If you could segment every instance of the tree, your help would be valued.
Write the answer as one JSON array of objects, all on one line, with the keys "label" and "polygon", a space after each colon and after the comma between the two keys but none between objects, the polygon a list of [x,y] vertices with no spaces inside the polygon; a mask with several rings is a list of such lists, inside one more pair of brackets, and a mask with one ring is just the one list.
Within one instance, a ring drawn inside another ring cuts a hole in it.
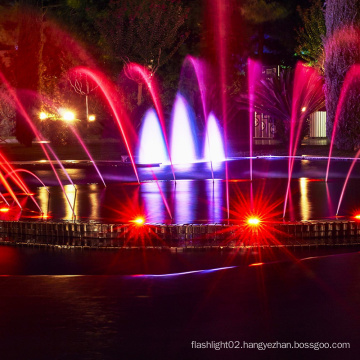
[{"label": "tree", "polygon": [[255,0],[247,0],[241,5],[241,10],[243,15],[248,21],[256,26],[257,32],[258,50],[257,48],[258,56],[259,60],[262,61],[263,57],[265,41],[265,31],[266,25],[277,20],[285,18],[289,13],[289,11],[277,1]]},{"label": "tree", "polygon": [[[189,35],[185,30],[185,26],[188,10],[183,7],[180,0],[120,0],[114,0],[109,3],[109,7],[103,11],[98,15],[93,15],[96,19],[96,25],[102,36],[102,44],[106,51],[108,60],[114,60],[125,66],[132,62],[137,63],[147,68],[152,77],[160,67],[169,61]],[[138,79],[128,72],[127,76],[138,81],[138,104],[142,103],[142,82]]]},{"label": "tree", "polygon": [[0,138],[7,137],[12,135],[15,127],[15,106],[8,97],[7,92],[2,85],[0,88]]},{"label": "tree", "polygon": [[[346,74],[353,64],[360,63],[359,31],[358,27],[360,23],[360,3],[356,0],[328,0],[326,4],[325,20],[326,24],[325,55],[325,89],[327,116],[327,134],[328,138],[332,137],[333,128],[337,106]],[[359,85],[357,80],[350,88],[343,107],[340,114],[336,131],[335,144],[339,149],[352,149],[359,146],[360,142],[360,102],[359,93],[356,88]]]},{"label": "tree", "polygon": [[297,39],[298,45],[295,50],[298,56],[304,60],[308,65],[317,68],[320,73],[324,75],[324,64],[325,58],[323,40],[326,34],[325,18],[323,4],[322,0],[312,0],[312,3],[310,7],[304,10],[298,7],[299,14],[303,23],[303,26],[297,29]]}]

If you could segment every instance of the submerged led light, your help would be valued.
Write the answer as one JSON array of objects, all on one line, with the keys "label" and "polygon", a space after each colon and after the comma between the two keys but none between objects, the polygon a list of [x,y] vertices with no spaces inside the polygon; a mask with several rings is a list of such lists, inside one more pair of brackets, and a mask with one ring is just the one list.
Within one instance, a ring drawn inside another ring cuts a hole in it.
[{"label": "submerged led light", "polygon": [[255,217],[251,217],[247,219],[247,224],[252,226],[256,226],[260,224],[260,219],[259,219]]},{"label": "submerged led light", "polygon": [[145,223],[145,219],[142,217],[136,217],[138,218],[134,218],[136,219],[129,221],[135,224],[136,225],[140,226],[144,224]]}]

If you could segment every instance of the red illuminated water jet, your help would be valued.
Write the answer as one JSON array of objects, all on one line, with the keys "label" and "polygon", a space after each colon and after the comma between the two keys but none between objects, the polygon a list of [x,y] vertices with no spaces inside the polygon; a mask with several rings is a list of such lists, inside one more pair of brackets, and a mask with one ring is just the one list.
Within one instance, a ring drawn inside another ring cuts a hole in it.
[{"label": "red illuminated water jet", "polygon": [[[42,139],[41,133],[37,130],[23,106],[16,93],[7,80],[4,75],[0,71],[0,79],[5,85],[9,93],[13,99],[18,109],[23,117],[27,122],[34,134],[40,139]],[[43,143],[41,141],[40,145],[43,151],[46,156],[53,171],[68,203],[72,211],[74,217],[76,216],[72,205],[66,193],[63,185],[57,173],[49,155]],[[47,146],[55,157],[57,161],[66,174],[67,173],[60,161],[56,156],[50,146],[46,144]]]},{"label": "red illuminated water jet", "polygon": [[125,120],[128,125],[129,123],[126,114],[123,108],[119,104],[119,99],[116,99],[115,96],[118,92],[115,88],[113,84],[109,82],[103,74],[96,70],[89,69],[84,67],[76,67],[70,71],[70,74],[78,73],[86,75],[93,81],[98,85],[102,92],[110,107],[115,118],[121,134],[125,143],[136,178],[139,184],[140,182],[138,173],[130,146],[129,140],[124,128],[123,123]]},{"label": "red illuminated water jet", "polygon": [[[130,146],[129,138],[125,131],[123,121],[125,121],[128,129],[128,131],[133,129],[128,118],[122,106],[118,105],[119,101],[115,97],[116,94],[118,94],[113,84],[109,82],[103,74],[98,71],[89,69],[82,67],[78,67],[71,70],[70,74],[77,72],[86,75],[94,81],[99,86],[103,93],[109,105],[116,120],[124,141],[137,179],[138,183],[140,183],[140,181],[132,152]],[[163,200],[170,217],[172,218],[171,212],[169,207],[164,196],[161,191],[160,187],[158,186]],[[152,169],[150,169],[155,181],[158,182],[158,181]],[[134,132],[133,137],[137,141],[137,136]],[[140,71],[138,67],[134,67],[139,71]],[[136,64],[132,64],[133,68]]]}]

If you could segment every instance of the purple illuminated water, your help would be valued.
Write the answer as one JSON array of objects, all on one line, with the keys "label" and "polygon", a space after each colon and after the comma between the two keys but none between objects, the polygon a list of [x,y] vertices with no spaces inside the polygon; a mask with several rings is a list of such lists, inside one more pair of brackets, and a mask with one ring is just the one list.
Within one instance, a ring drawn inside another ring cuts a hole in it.
[{"label": "purple illuminated water", "polygon": [[[73,204],[78,220],[93,220],[113,223],[126,222],[140,211],[149,223],[219,223],[227,221],[226,191],[226,180],[211,180],[211,174],[208,163],[179,164],[174,166],[179,178],[175,184],[172,180],[171,165],[151,168],[139,168],[139,173],[144,182],[139,185],[134,185],[135,176],[130,165],[114,166],[100,162],[98,165],[107,183],[107,188],[93,182],[98,182],[98,175],[92,166],[74,165],[67,170],[77,185],[76,200],[74,190],[63,175],[64,187],[68,197]],[[326,160],[295,160],[291,185],[291,201],[289,201],[289,220],[335,219],[333,202],[339,199],[345,175],[351,165],[351,161],[334,161],[332,168],[332,181],[327,183],[323,181],[323,175],[326,168]],[[248,176],[248,158],[228,162],[230,178],[229,186],[230,202],[230,219],[236,221],[250,210],[250,193],[254,194],[255,204],[276,204],[277,221],[281,218],[283,202],[287,181],[287,159],[254,159],[254,182],[236,180]],[[50,204],[45,187],[34,189],[35,197],[43,210],[49,208],[50,215],[55,219],[72,219],[72,213],[50,170],[44,165],[31,166],[32,171],[45,182],[50,192]],[[360,176],[359,168],[355,167],[348,182],[348,189],[344,194],[340,216],[353,216],[360,207],[360,191],[357,183]],[[24,172],[24,179],[32,189],[38,185],[37,180]],[[23,207],[23,216],[32,215],[28,211],[36,209],[30,200]],[[223,163],[215,172],[215,178],[224,178],[225,168]],[[160,181],[153,181],[154,173]]]},{"label": "purple illuminated water", "polygon": [[166,145],[163,132],[158,118],[156,112],[151,109],[146,112],[144,117],[140,131],[139,142],[139,148],[138,152],[139,162],[141,164],[168,163],[169,159]]},{"label": "purple illuminated water", "polygon": [[204,143],[205,144],[204,155],[204,160],[212,162],[221,162],[226,160],[225,155],[223,142],[222,133],[219,127],[219,123],[213,113],[210,113],[207,121],[206,136]]},{"label": "purple illuminated water", "polygon": [[187,164],[195,162],[197,158],[196,144],[195,140],[194,117],[192,111],[184,97],[178,94],[174,103],[172,115],[171,144],[171,155],[173,164]]}]

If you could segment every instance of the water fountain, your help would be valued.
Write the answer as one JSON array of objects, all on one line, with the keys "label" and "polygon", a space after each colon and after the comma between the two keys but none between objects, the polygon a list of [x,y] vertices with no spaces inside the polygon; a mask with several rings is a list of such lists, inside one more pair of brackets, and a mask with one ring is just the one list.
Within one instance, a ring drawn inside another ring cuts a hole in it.
[{"label": "water fountain", "polygon": [[[199,109],[193,109],[186,97],[180,90],[174,101],[171,117],[166,118],[163,111],[156,80],[146,68],[134,63],[128,64],[124,70],[129,76],[144,84],[153,104],[145,113],[140,130],[136,132],[120,100],[125,97],[109,79],[95,67],[75,67],[68,75],[82,74],[98,86],[118,128],[126,149],[130,164],[107,163],[94,159],[75,127],[70,128],[86,153],[94,170],[80,168],[71,172],[58,158],[49,144],[40,143],[52,173],[45,169],[17,168],[0,153],[0,179],[7,194],[0,194],[4,204],[2,218],[6,220],[7,209],[18,208],[20,220],[52,217],[52,221],[67,221],[60,231],[72,231],[79,226],[81,236],[86,233],[86,224],[98,223],[95,232],[121,233],[125,238],[130,225],[141,231],[141,237],[167,238],[192,239],[217,237],[223,239],[237,237],[244,241],[244,235],[252,237],[267,233],[270,238],[283,237],[283,233],[290,234],[299,225],[303,233],[320,232],[324,238],[336,229],[325,230],[328,223],[334,223],[344,200],[347,208],[346,227],[357,234],[357,224],[349,223],[349,218],[357,212],[356,199],[344,198],[346,186],[350,186],[355,192],[350,176],[354,169],[359,152],[348,169],[345,163],[333,165],[332,179],[343,173],[348,174],[343,185],[341,181],[329,180],[332,147],[336,131],[336,120],[326,169],[324,160],[296,156],[302,124],[310,111],[312,99],[321,86],[318,75],[310,69],[298,63],[295,73],[290,124],[289,153],[287,157],[264,156],[253,157],[253,129],[256,83],[261,75],[261,64],[249,58],[248,65],[249,107],[248,118],[243,120],[249,122],[249,156],[237,156],[228,144],[227,102],[225,88],[227,73],[225,54],[228,47],[220,31],[217,36],[220,53],[219,65],[220,110],[215,111],[208,98],[207,69],[203,61],[191,56],[185,57],[184,66],[190,66],[196,84],[200,105]],[[7,96],[26,120],[38,139],[45,140],[33,123],[17,94],[1,73],[0,80],[7,87]],[[337,119],[349,85],[360,69],[356,65],[348,73],[338,107]],[[226,12],[217,1],[219,23],[226,22]],[[303,221],[315,221],[314,226],[321,226],[323,230],[310,231],[310,225]],[[326,206],[322,209],[315,199],[315,194],[320,194]],[[42,187],[31,192],[29,187],[34,185],[33,181],[41,182]],[[55,176],[58,185],[45,186]],[[335,214],[331,203],[340,198]],[[94,184],[99,179],[105,187]],[[58,173],[54,163],[63,171]],[[27,202],[27,196],[32,200],[32,205]],[[125,226],[110,227],[119,223]]]}]

